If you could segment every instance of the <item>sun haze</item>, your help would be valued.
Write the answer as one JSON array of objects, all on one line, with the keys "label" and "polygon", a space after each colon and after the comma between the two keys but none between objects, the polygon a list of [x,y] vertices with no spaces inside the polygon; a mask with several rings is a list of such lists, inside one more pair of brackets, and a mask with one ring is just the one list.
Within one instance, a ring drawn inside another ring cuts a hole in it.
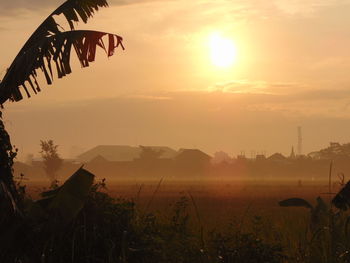
[{"label": "sun haze", "polygon": [[231,66],[236,62],[237,56],[237,50],[233,40],[232,40],[228,38],[222,37],[220,33],[212,33],[209,39],[211,61],[214,66],[221,68],[227,68]]}]

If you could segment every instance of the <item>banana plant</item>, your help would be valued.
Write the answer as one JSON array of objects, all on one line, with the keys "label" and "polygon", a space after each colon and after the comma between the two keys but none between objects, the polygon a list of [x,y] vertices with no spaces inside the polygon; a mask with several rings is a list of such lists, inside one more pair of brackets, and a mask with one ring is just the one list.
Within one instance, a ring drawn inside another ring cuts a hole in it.
[{"label": "banana plant", "polygon": [[350,180],[337,194],[332,200],[332,204],[339,209],[345,211],[350,207]]},{"label": "banana plant", "polygon": [[308,248],[307,255],[311,262],[349,262],[350,256],[348,252],[350,249],[349,226],[350,222],[350,218],[344,211],[348,209],[350,205],[350,182],[348,182],[332,200],[328,205],[321,197],[317,197],[315,206],[304,199],[298,198],[290,198],[279,202],[279,205],[283,207],[303,207],[310,210],[309,236],[308,234],[305,238]]},{"label": "banana plant", "polygon": [[[38,260],[29,262],[38,262],[41,256],[41,262],[52,262],[44,258],[50,253],[45,250],[52,250],[53,242],[67,231],[71,229],[79,213],[83,208],[90,192],[94,190],[92,187],[94,179],[94,175],[81,167],[61,186],[55,189],[41,193],[42,199],[35,201],[27,197],[23,203],[22,213],[20,217],[12,217],[11,221],[3,222],[0,226],[1,231],[0,238],[0,254],[1,262],[24,262],[16,259],[29,257],[29,258]],[[41,248],[46,252],[36,251],[31,248]],[[33,238],[38,245],[32,246]]]},{"label": "banana plant", "polygon": [[27,215],[29,219],[36,221],[44,221],[46,220],[57,221],[64,225],[71,222],[83,207],[94,181],[94,175],[81,167],[61,186],[52,190],[44,192],[41,194],[43,198],[36,201],[29,200],[27,204]]},{"label": "banana plant", "polygon": [[279,202],[280,207],[302,207],[306,208],[310,210],[310,229],[314,232],[315,232],[322,227],[323,223],[324,225],[328,214],[328,210],[329,208],[322,198],[317,196],[316,201],[316,205],[313,205],[304,199],[300,198],[290,198]]},{"label": "banana plant", "polygon": [[[122,37],[114,34],[99,31],[81,30],[76,30],[74,24],[76,22],[82,21],[86,23],[100,7],[104,7],[108,6],[107,0],[67,0],[47,17],[26,42],[13,61],[0,84],[0,104],[4,104],[7,100],[16,101],[23,99],[23,92],[28,97],[41,91],[37,78],[38,70],[43,72],[48,85],[52,84],[54,77],[54,69],[56,69],[57,77],[61,78],[72,72],[70,61],[72,50],[73,48],[82,67],[88,67],[90,62],[95,60],[97,46],[101,48],[106,52],[107,56],[113,56],[115,49],[120,46],[123,50]],[[63,15],[70,26],[70,30],[66,31],[56,22],[55,17]],[[106,35],[108,39],[108,45],[105,45],[103,38]]]},{"label": "banana plant", "polygon": [[[22,100],[24,96],[30,97],[35,94],[41,91],[42,87],[38,80],[38,74],[41,71],[45,78],[48,85],[52,84],[55,77],[60,78],[64,77],[72,72],[71,63],[71,56],[74,52],[82,67],[87,67],[95,60],[97,47],[103,49],[107,56],[112,56],[118,47],[124,50],[121,37],[115,34],[98,31],[84,30],[76,30],[75,24],[79,22],[87,23],[89,19],[93,17],[94,13],[100,8],[108,6],[107,0],[67,0],[49,15],[32,34],[23,46],[9,67],[0,83],[0,104],[3,108],[4,103],[8,101],[16,102]],[[8,200],[7,202],[3,202],[12,213],[18,210],[19,197],[14,183],[12,166],[17,150],[13,148],[8,134],[0,117],[0,200]],[[69,26],[69,30],[64,30],[62,26],[58,24],[56,17],[63,16]]]},{"label": "banana plant", "polygon": [[[43,74],[47,85],[52,85],[55,78],[62,78],[71,73],[71,57],[74,52],[82,67],[87,67],[95,60],[97,48],[103,49],[108,57],[112,56],[118,47],[124,50],[122,39],[119,35],[99,31],[83,30],[76,30],[75,25],[79,22],[87,23],[100,8],[108,6],[107,0],[67,0],[50,14],[31,35],[12,62],[0,83],[0,104],[2,108],[7,101],[16,102],[22,100],[25,96],[29,98],[41,91],[43,84],[39,83],[38,73]],[[54,241],[59,233],[74,220],[84,205],[88,194],[90,192],[94,177],[91,173],[81,168],[75,173],[60,187],[54,190],[43,193],[43,198],[37,201],[24,198],[18,193],[13,177],[13,162],[18,150],[12,146],[9,135],[2,121],[2,116],[0,112],[0,243],[0,257],[2,262],[47,262],[51,261],[45,258],[45,252],[35,250],[31,243],[37,231],[41,233],[47,233],[47,237],[38,235],[38,238],[45,238],[40,241],[46,244]],[[69,26],[69,30],[65,30],[56,20],[59,16],[64,18]],[[28,257],[42,260],[30,261]],[[24,261],[19,256],[24,254]]]}]

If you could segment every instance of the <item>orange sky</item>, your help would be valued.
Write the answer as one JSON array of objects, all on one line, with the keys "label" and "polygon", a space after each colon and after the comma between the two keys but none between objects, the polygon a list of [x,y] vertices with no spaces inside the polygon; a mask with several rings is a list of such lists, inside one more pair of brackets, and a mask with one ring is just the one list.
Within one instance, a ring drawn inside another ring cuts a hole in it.
[{"label": "orange sky", "polygon": [[[296,126],[303,126],[305,153],[326,146],[329,141],[349,142],[350,126],[349,96],[350,42],[350,3],[340,0],[280,0],[272,1],[244,0],[187,1],[183,0],[161,1],[111,1],[110,8],[101,10],[88,24],[79,27],[113,32],[123,36],[126,49],[107,60],[102,52],[91,67],[83,70],[74,62],[73,74],[44,89],[42,93],[32,99],[6,105],[4,115],[7,126],[11,132],[13,143],[19,146],[23,156],[30,152],[38,153],[39,139],[52,139],[61,146],[62,153],[66,156],[75,152],[70,148],[85,149],[99,144],[168,145],[175,148],[184,147],[197,147],[212,153],[217,150],[224,150],[231,154],[236,154],[243,150],[289,153],[291,146],[296,144]],[[61,1],[23,1],[15,0],[0,3],[0,78],[26,39],[45,17]],[[209,38],[215,31],[236,44],[237,60],[233,66],[227,69],[216,68],[211,62],[208,44]]]}]

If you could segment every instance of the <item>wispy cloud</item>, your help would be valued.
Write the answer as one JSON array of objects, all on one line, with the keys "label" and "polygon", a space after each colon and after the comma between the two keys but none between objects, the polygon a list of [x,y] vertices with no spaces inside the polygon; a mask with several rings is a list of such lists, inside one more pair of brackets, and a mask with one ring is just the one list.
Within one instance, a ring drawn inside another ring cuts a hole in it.
[{"label": "wispy cloud", "polygon": [[281,10],[283,12],[290,15],[311,15],[320,9],[332,6],[339,5],[349,4],[349,2],[345,0],[275,0],[274,2],[277,8]]},{"label": "wispy cloud", "polygon": [[209,87],[208,91],[219,91],[227,93],[246,94],[263,94],[280,95],[284,95],[297,92],[306,86],[298,83],[284,82],[275,82],[259,81],[239,80],[234,81],[230,81],[226,82],[218,83],[213,86]]},{"label": "wispy cloud", "polygon": [[161,96],[153,95],[129,95],[131,96],[126,96],[126,98],[131,99],[143,100],[150,101],[157,101],[168,100],[172,100],[172,97],[168,96],[163,96],[159,95]]},{"label": "wispy cloud", "polygon": [[[64,0],[52,0],[48,1],[38,0],[29,0],[31,1],[23,0],[13,0],[9,1],[1,1],[0,4],[0,13],[1,15],[12,14],[14,10],[18,10],[22,9],[26,10],[35,10],[37,11],[42,9],[53,8],[57,7],[61,4],[65,2]],[[128,5],[144,3],[160,1],[162,0],[111,0],[109,1],[108,1],[111,6],[116,5]]]},{"label": "wispy cloud", "polygon": [[272,112],[275,114],[281,114],[289,118],[300,117],[339,118],[350,119],[350,90],[345,88],[338,88],[330,89],[313,87],[298,83],[277,83],[262,81],[254,81],[242,80],[240,81],[233,81],[225,83],[220,83],[206,90],[200,91],[182,91],[178,93],[172,93],[168,96],[174,97],[172,99],[182,105],[184,100],[194,101],[199,101],[208,106],[208,111],[217,112],[226,112],[238,110],[243,112],[247,111],[256,113],[261,112]]}]

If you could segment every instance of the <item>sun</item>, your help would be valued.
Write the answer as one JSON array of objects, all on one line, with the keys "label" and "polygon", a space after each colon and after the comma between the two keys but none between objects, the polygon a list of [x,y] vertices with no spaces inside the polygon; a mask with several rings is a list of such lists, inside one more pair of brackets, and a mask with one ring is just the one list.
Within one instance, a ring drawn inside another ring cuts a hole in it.
[{"label": "sun", "polygon": [[219,33],[214,33],[210,36],[209,40],[209,44],[211,61],[212,62],[214,66],[221,68],[228,68],[232,66],[236,61],[237,57],[237,50],[235,45],[233,41],[230,39],[222,37]]}]

